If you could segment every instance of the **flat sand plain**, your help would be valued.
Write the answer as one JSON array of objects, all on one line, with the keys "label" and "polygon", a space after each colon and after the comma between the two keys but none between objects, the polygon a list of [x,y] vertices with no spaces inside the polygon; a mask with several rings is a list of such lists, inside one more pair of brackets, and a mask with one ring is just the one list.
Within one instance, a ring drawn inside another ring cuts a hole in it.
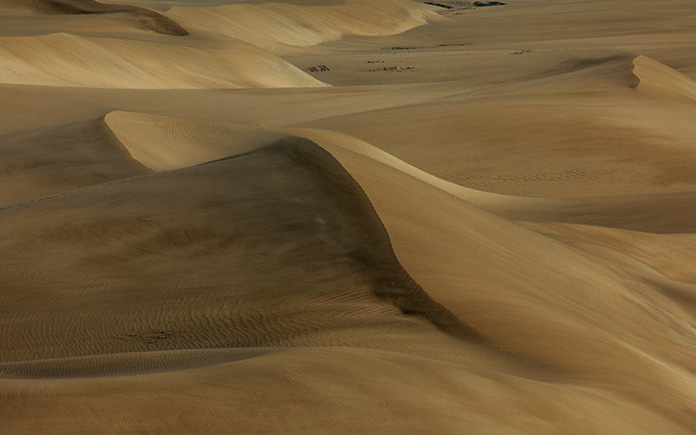
[{"label": "flat sand plain", "polygon": [[154,433],[277,434],[696,434],[696,3],[691,0],[507,0],[508,5],[481,7],[463,1],[357,0],[236,1],[232,0],[0,0],[0,432],[4,434]]}]

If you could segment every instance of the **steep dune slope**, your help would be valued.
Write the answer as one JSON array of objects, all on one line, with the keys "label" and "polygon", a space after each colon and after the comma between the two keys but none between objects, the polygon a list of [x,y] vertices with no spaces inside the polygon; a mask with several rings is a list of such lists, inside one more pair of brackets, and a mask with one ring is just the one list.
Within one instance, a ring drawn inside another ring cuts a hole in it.
[{"label": "steep dune slope", "polygon": [[[684,300],[664,295],[659,287],[616,270],[612,266],[481,211],[442,191],[376,161],[338,147],[329,149],[347,167],[369,196],[390,234],[398,257],[404,266],[429,294],[461,318],[486,339],[522,357],[548,366],[552,372],[569,381],[615,389],[687,425],[693,424],[689,409],[695,403],[693,363],[695,329],[690,304],[679,306]],[[327,142],[316,140],[325,147]]]},{"label": "steep dune slope", "polygon": [[105,117],[107,124],[136,160],[154,170],[162,171],[181,168],[231,156],[258,148],[286,135],[310,138],[334,154],[345,151],[357,154],[406,174],[458,198],[506,219],[536,222],[563,222],[595,225],[661,233],[677,233],[696,232],[696,221],[692,218],[696,208],[696,192],[671,194],[567,198],[531,198],[489,193],[461,186],[438,178],[402,161],[370,144],[350,136],[328,131],[311,129],[283,129],[227,123],[217,123],[173,118],[133,112],[112,112]]},{"label": "steep dune slope", "polygon": [[[422,411],[439,416],[428,429],[452,430],[465,419],[484,433],[512,425],[538,432],[546,423],[556,428],[596,430],[617,425],[644,434],[664,427],[675,433],[688,433],[693,394],[693,317],[657,289],[589,257],[474,208],[438,188],[337,141],[319,137],[363,187],[386,226],[399,259],[437,302],[430,298],[398,265],[379,221],[357,186],[336,162],[310,142],[294,139],[231,159],[85,189],[64,196],[2,210],[5,231],[13,232],[13,277],[2,285],[12,333],[3,337],[4,377],[92,376],[182,370],[134,378],[79,379],[68,385],[47,380],[41,388],[66,397],[65,405],[105,389],[120,400],[92,398],[92,409],[120,409],[119,415],[136,415],[147,391],[164,382],[171,388],[198,391],[206,384],[232,378],[241,401],[248,387],[272,388],[280,402],[296,396],[298,409],[318,407],[326,412],[345,405],[339,394],[315,403],[307,393],[317,388],[355,389],[350,406],[341,414],[350,422],[357,415],[390,428],[410,426],[425,429]],[[14,380],[6,394],[18,416],[33,411],[55,420],[62,407],[46,409],[31,383]],[[203,408],[216,413],[219,405],[186,397],[175,403],[163,401],[155,412],[176,412],[181,406],[199,410],[182,421],[216,429],[226,416],[206,422],[199,419]],[[303,413],[298,419],[264,420],[261,426],[299,431],[302,424],[319,424]],[[392,405],[377,414],[365,414],[362,407],[375,403],[368,393],[379,385],[381,398],[393,397]],[[521,426],[517,419],[529,411],[507,392],[511,388],[524,397],[540,422]],[[461,394],[501,404],[508,416],[490,420],[490,406],[461,400]],[[413,392],[428,401],[396,398],[416,379]],[[251,428],[260,411],[250,411],[247,416],[234,419]],[[582,413],[601,408],[612,411],[587,421]],[[38,328],[34,318],[48,315],[56,321]],[[356,432],[368,433],[379,426],[356,424]],[[134,429],[136,423],[116,417],[119,427]],[[256,398],[259,409],[268,409],[273,399]],[[82,421],[101,428],[99,418],[89,417]],[[443,409],[458,409],[460,417],[441,414]],[[433,372],[448,373],[441,381],[429,379]],[[316,351],[286,348],[316,346]],[[41,218],[47,205],[55,212]],[[339,345],[355,349],[322,349]],[[39,235],[33,228],[42,221]]]},{"label": "steep dune slope", "polygon": [[326,85],[279,58],[264,51],[243,43],[231,43],[224,49],[209,50],[162,44],[106,38],[91,38],[65,34],[54,34],[40,37],[0,37],[0,83],[73,87],[148,89],[233,88],[278,87],[314,87]]},{"label": "steep dune slope", "polygon": [[[11,315],[3,318],[3,374],[10,427],[21,424],[21,416],[36,412],[68,431],[74,424],[59,417],[66,407],[76,410],[81,425],[103,430],[100,414],[108,407],[119,430],[136,430],[143,423],[133,416],[196,410],[159,426],[174,430],[182,425],[218,430],[233,420],[242,428],[262,427],[300,433],[305,424],[321,425],[321,415],[337,413],[360,434],[387,427],[450,431],[464,423],[484,433],[510,429],[544,432],[546,424],[567,433],[618,426],[643,434],[665,427],[674,433],[688,433],[693,391],[693,334],[690,317],[648,285],[637,283],[588,257],[469,206],[457,198],[406,173],[333,142],[323,141],[358,180],[375,206],[379,218],[355,181],[326,153],[307,140],[286,139],[268,148],[203,165],[105,184],[1,210],[4,232],[11,232],[12,276],[3,276],[3,302]],[[319,415],[284,413],[282,418],[257,420],[270,408],[292,398],[297,410],[320,409]],[[243,413],[222,413],[217,395],[225,392],[241,403],[253,397],[254,406]],[[398,264],[379,219],[384,221],[398,257],[436,300],[431,299]],[[24,382],[21,377],[97,376],[109,374],[118,377]],[[143,408],[144,401],[164,395],[166,391],[189,391],[176,401],[162,400]],[[45,407],[46,392],[64,397],[59,406]],[[90,396],[90,416],[73,404]],[[536,419],[522,425],[518,419],[531,411]],[[492,418],[489,412],[499,407],[506,415]],[[576,359],[577,354],[593,355],[591,359]],[[663,328],[681,334],[662,335]],[[258,396],[269,387],[275,394]],[[650,382],[636,386],[636,377]],[[670,306],[669,315],[657,308]]]},{"label": "steep dune slope", "polygon": [[119,141],[125,145],[132,158],[153,170],[160,171],[182,168],[244,153],[272,143],[286,136],[282,133],[252,125],[198,121],[139,113],[116,111],[105,115],[105,122]]},{"label": "steep dune slope", "polygon": [[[565,219],[572,221],[587,216],[620,226],[620,219],[632,219],[637,224],[657,231],[672,228],[695,231],[687,212],[694,207],[693,196],[686,197],[689,201],[673,197],[670,204],[682,204],[682,213],[658,204],[659,199],[646,200],[635,209],[631,209],[631,199],[608,199],[548,200],[505,197],[476,192],[438,180],[358,140],[334,133],[299,129],[288,131],[311,138],[331,152],[358,179],[384,220],[393,219],[395,227],[389,229],[402,234],[404,222],[417,215],[420,222],[420,231],[415,226],[405,238],[409,239],[406,255],[413,255],[430,265],[421,251],[431,251],[426,246],[412,247],[415,239],[421,244],[429,240],[438,240],[438,236],[428,235],[446,223],[467,222],[468,226],[481,225],[481,229],[463,231],[452,228],[447,231],[467,239],[457,244],[467,252],[472,248],[472,235],[477,234],[475,240],[519,252],[541,249],[538,255],[531,255],[532,261],[526,265],[519,259],[515,260],[521,275],[538,275],[536,279],[540,289],[552,289],[552,299],[559,297],[558,290],[573,282],[572,288],[579,286],[589,290],[598,287],[597,283],[583,282],[588,279],[604,281],[606,286],[613,289],[619,299],[627,298],[644,307],[632,313],[641,316],[641,310],[651,311],[649,299],[659,297],[659,291],[648,286],[624,287],[622,280],[611,268],[603,269],[600,264],[580,257],[572,251],[558,246],[546,246],[549,242],[533,234],[465,205],[462,200],[485,204],[504,215],[517,214],[516,219],[528,219],[535,217],[537,221]],[[510,270],[511,265],[491,266],[510,254],[493,254],[494,250],[482,246],[477,252],[490,256],[488,268],[474,267],[470,270]],[[441,273],[441,277],[457,275],[447,268],[446,273],[433,265],[458,264],[460,269],[467,261],[440,258],[430,266],[430,273]],[[616,303],[607,307],[620,307],[622,314],[606,314],[607,318],[628,320],[630,316],[623,305]],[[234,147],[217,146],[206,157],[213,159],[221,157],[221,153],[234,151]],[[521,296],[520,283],[514,284],[506,279],[507,284],[493,285],[500,290],[512,285],[517,298]],[[620,328],[638,329],[637,325],[645,324],[649,320],[636,318]],[[219,125],[199,122],[200,131],[208,137],[208,130]],[[611,293],[596,293],[595,297],[605,301],[611,297]],[[687,315],[681,327],[693,334]],[[193,121],[186,121],[180,128],[184,131],[190,131]],[[576,328],[575,333],[585,334],[584,330],[593,330],[588,325]],[[573,310],[569,308],[560,318],[571,319]],[[561,265],[575,264],[566,272],[561,272]],[[618,326],[606,321],[604,327],[610,330]],[[660,311],[651,314],[658,317],[653,321],[662,322]],[[542,311],[549,315],[554,310],[548,307]],[[658,214],[651,216],[648,211],[658,209]],[[544,251],[555,252],[554,257],[549,257]],[[557,269],[558,277],[547,272]],[[689,340],[681,341],[676,346],[686,345]],[[591,311],[602,317],[595,306]],[[142,116],[137,114],[120,114],[132,117]],[[458,293],[452,298],[459,299],[463,294]],[[395,238],[398,247],[403,242]],[[479,282],[491,282],[489,277]],[[175,153],[175,145],[168,152]],[[183,164],[199,163],[194,160]],[[425,201],[426,197],[439,198]],[[591,303],[591,298],[581,303]],[[567,289],[574,295],[576,290]],[[541,262],[550,262],[546,267]],[[542,285],[541,280],[550,280]],[[676,218],[671,220],[665,214]],[[501,242],[494,242],[500,236]],[[446,291],[442,286],[438,291]]]},{"label": "steep dune slope", "polygon": [[[538,197],[592,197],[693,192],[696,188],[696,149],[693,145],[696,129],[688,99],[646,98],[644,91],[655,83],[664,83],[661,95],[668,96],[669,76],[677,79],[673,92],[689,92],[691,80],[666,67],[649,74],[633,66],[634,59],[641,65],[640,57],[625,55],[577,58],[539,72],[523,81],[437,99],[429,102],[310,121],[302,126],[341,132],[361,139],[435,176],[470,188],[504,194]],[[634,71],[645,77],[642,82],[637,81]]]}]

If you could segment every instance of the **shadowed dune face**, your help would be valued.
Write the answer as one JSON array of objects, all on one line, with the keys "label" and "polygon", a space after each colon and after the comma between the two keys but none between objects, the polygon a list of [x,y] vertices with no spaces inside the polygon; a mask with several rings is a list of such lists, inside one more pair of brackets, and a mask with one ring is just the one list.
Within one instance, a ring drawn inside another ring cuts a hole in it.
[{"label": "shadowed dune face", "polygon": [[288,135],[282,133],[252,125],[198,121],[129,112],[118,111],[107,114],[105,118],[106,125],[124,146],[135,160],[155,171],[163,171],[182,168],[252,151],[277,141]]},{"label": "shadowed dune face", "polygon": [[[38,198],[60,192],[144,174],[149,172],[144,166],[133,160],[127,150],[114,136],[103,120],[89,121],[34,130],[0,136],[0,206]],[[71,171],[64,171],[65,166],[72,166]]]},{"label": "shadowed dune face", "polygon": [[[353,340],[347,330],[375,321],[376,335],[386,317],[393,319],[383,326],[407,337],[410,330],[417,335],[435,328],[462,338],[467,331],[453,315],[426,295],[398,264],[387,235],[374,211],[357,184],[327,153],[307,140],[288,139],[249,154],[159,176],[134,178],[36,202],[7,208],[3,212],[3,239],[14,233],[12,251],[23,252],[8,265],[15,273],[3,278],[3,298],[13,315],[5,318],[2,354],[6,361],[32,359],[35,349],[45,358],[54,358],[110,353],[173,349],[349,344]],[[32,325],[57,307],[69,316],[56,318],[47,337],[33,338]],[[38,235],[26,223],[40,218],[42,201],[50,201],[56,211],[46,221]],[[112,327],[101,331],[105,315],[112,316]],[[389,346],[389,341],[374,337],[377,347]],[[153,289],[163,284],[167,295]],[[26,342],[31,342],[32,351],[27,353]],[[182,190],[172,191],[171,185],[179,185]],[[73,273],[85,266],[85,273]]]},{"label": "shadowed dune face", "polygon": [[696,124],[694,120],[696,49],[693,30],[696,3],[689,0],[513,0],[482,9],[460,1],[271,0],[0,0],[0,107],[0,433],[136,433],[441,434],[696,434]]}]

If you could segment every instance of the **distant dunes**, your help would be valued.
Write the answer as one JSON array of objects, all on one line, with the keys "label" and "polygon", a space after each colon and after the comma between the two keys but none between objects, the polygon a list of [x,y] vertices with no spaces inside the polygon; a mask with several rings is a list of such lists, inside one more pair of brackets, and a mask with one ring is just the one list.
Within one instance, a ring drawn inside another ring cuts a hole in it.
[{"label": "distant dunes", "polygon": [[319,87],[327,85],[313,78],[287,62],[265,51],[241,42],[233,44],[225,49],[204,50],[172,45],[105,38],[91,38],[62,33],[36,37],[0,37],[0,83],[72,87],[147,89],[241,88],[266,87]]},{"label": "distant dunes", "polygon": [[92,0],[3,0],[7,4],[19,8],[24,8],[47,14],[66,14],[70,15],[91,14],[124,14],[145,29],[158,33],[167,35],[180,36],[189,35],[186,30],[173,20],[151,9],[128,5],[115,5]]},{"label": "distant dunes", "polygon": [[438,17],[425,4],[406,0],[382,0],[377,2],[368,0],[348,0],[337,4],[304,6],[280,3],[244,4],[237,4],[212,7],[175,7],[166,12],[168,16],[190,28],[214,32],[227,36],[243,40],[260,47],[272,49],[282,46],[311,46],[339,39],[345,35],[374,36],[394,35],[425,24],[427,19]]}]

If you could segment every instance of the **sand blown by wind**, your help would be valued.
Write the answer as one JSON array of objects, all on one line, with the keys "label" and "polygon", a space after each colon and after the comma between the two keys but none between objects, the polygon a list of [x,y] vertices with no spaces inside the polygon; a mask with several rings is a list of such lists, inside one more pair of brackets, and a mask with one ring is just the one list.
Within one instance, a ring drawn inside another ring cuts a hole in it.
[{"label": "sand blown by wind", "polygon": [[7,103],[0,108],[0,420],[3,433],[360,433],[693,434],[696,430],[696,109],[696,43],[692,21],[696,8],[690,1],[510,1],[504,6],[476,8],[465,2],[439,2],[440,6],[409,1],[163,2],[117,0],[111,3],[0,0],[0,94]]}]

